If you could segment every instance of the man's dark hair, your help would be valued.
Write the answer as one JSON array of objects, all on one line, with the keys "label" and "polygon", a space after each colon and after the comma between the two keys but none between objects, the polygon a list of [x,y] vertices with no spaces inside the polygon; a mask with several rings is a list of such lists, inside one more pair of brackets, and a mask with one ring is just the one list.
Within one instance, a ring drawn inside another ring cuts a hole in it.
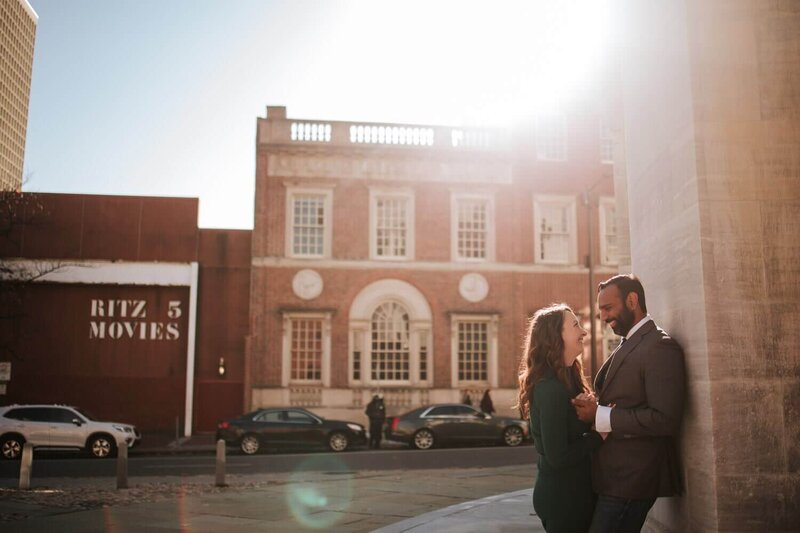
[{"label": "man's dark hair", "polygon": [[638,277],[633,274],[620,274],[598,284],[598,292],[612,285],[618,286],[622,300],[625,301],[628,295],[633,292],[638,296],[639,306],[643,313],[647,313],[645,298],[645,293],[641,282]]}]

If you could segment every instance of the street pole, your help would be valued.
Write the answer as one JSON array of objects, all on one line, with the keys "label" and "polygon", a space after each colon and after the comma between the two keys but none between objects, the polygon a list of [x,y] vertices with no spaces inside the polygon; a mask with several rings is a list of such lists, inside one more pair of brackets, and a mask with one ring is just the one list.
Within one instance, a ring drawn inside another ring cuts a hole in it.
[{"label": "street pole", "polygon": [[589,317],[590,339],[590,368],[592,379],[595,375],[597,349],[596,348],[596,337],[594,312],[595,304],[595,293],[593,283],[593,239],[592,216],[590,189],[586,189],[583,194],[584,203],[587,209],[588,252],[587,256],[589,300]]}]

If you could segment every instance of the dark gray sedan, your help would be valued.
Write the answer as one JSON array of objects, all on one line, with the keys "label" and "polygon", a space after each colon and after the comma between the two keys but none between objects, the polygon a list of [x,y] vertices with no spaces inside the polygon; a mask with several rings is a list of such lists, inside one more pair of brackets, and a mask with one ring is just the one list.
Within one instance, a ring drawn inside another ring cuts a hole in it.
[{"label": "dark gray sedan", "polygon": [[427,449],[448,443],[503,443],[509,446],[517,446],[530,436],[527,421],[508,417],[492,416],[464,404],[435,404],[415,409],[400,416],[388,418],[385,433],[386,439],[402,442],[418,449]]},{"label": "dark gray sedan", "polygon": [[335,452],[341,452],[353,446],[366,444],[366,431],[362,425],[352,422],[325,419],[305,409],[290,407],[263,408],[244,414],[238,417],[220,422],[217,427],[216,440],[223,439],[227,444],[238,446],[244,454],[254,454],[265,448],[273,448],[296,449],[302,447],[326,447]]}]

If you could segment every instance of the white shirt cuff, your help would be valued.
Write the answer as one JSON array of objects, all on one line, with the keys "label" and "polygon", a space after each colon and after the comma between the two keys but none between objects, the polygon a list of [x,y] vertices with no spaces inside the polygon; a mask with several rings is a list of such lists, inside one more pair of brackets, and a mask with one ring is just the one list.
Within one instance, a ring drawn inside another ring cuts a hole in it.
[{"label": "white shirt cuff", "polygon": [[601,432],[612,432],[610,420],[612,408],[607,406],[602,406],[598,405],[595,420],[595,427],[596,431]]}]

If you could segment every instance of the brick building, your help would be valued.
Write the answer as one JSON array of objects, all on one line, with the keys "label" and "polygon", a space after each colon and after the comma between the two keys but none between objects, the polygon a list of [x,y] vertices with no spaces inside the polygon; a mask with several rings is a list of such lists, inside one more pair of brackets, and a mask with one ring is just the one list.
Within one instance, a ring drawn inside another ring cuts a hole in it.
[{"label": "brick building", "polygon": [[214,430],[218,419],[242,413],[245,340],[250,271],[250,231],[197,228],[198,199],[25,193],[26,201],[18,205],[15,223],[0,234],[0,361],[11,364],[10,381],[0,383],[2,403],[63,403],[81,406],[103,419],[132,422],[144,430],[145,439],[155,431],[185,434]]},{"label": "brick building", "polygon": [[[336,122],[288,119],[285,107],[269,107],[257,127],[255,224],[252,239],[251,328],[247,343],[246,392],[250,406],[289,404],[310,406],[324,415],[358,418],[373,392],[384,393],[390,413],[429,402],[460,401],[466,393],[475,403],[484,389],[490,388],[499,413],[510,413],[516,392],[518,360],[526,321],[535,309],[555,301],[567,301],[588,323],[590,296],[598,281],[616,273],[613,185],[610,145],[597,110],[579,109],[547,116],[509,130],[476,130],[430,126]],[[598,324],[597,361],[585,354],[587,374],[602,362],[602,337]]]}]

